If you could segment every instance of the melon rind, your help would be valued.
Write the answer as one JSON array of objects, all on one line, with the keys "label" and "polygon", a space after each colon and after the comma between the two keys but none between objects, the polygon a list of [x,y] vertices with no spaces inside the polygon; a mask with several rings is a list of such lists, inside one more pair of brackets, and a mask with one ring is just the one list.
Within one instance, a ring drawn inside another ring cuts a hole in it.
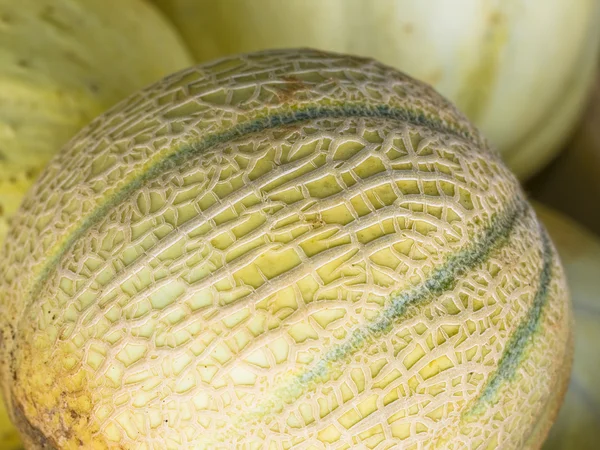
[{"label": "melon rind", "polygon": [[431,85],[458,106],[499,150],[510,168],[523,181],[540,171],[559,153],[580,117],[592,86],[600,49],[600,4],[592,0],[576,0],[567,3],[562,0],[457,0],[450,2],[443,0],[327,0],[255,0],[248,2],[233,0],[153,0],[177,26],[199,62],[231,54],[273,48],[308,46],[375,58]]},{"label": "melon rind", "polygon": [[4,245],[5,259],[0,265],[3,351],[2,384],[13,417],[30,447],[81,448],[301,448],[503,448],[539,447],[545,434],[545,409],[569,374],[571,313],[564,277],[555,249],[528,204],[517,181],[477,131],[454,107],[429,87],[373,60],[305,49],[270,51],[227,58],[179,72],[127,99],[83,130],[48,166],[24,202]]},{"label": "melon rind", "polygon": [[84,125],[125,97],[173,72],[191,65],[191,57],[177,32],[162,14],[143,0],[0,0],[0,142],[0,243],[8,229],[8,222],[17,209],[25,193],[45,165]]},{"label": "melon rind", "polygon": [[600,388],[597,382],[597,373],[600,368],[600,353],[597,348],[600,337],[600,280],[597,275],[600,271],[600,239],[596,236],[569,218],[542,204],[534,204],[537,215],[544,224],[555,243],[564,267],[571,293],[575,323],[574,329],[575,345],[573,371],[564,404],[543,448],[545,450],[596,450],[600,441],[600,430],[597,426],[600,421]]}]

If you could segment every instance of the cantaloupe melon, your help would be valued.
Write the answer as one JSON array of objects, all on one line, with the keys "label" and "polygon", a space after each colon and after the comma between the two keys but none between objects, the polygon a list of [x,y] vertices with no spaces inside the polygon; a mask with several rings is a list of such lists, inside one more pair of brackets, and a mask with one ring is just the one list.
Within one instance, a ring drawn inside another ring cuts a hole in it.
[{"label": "cantaloupe melon", "polygon": [[457,105],[484,133],[501,152],[510,168],[522,179],[528,178],[549,162],[561,148],[580,114],[593,80],[600,45],[600,3],[594,0],[428,0],[220,0],[154,0],[179,28],[199,62],[233,53],[261,50],[266,48],[308,46],[376,58],[432,85]]},{"label": "cantaloupe melon", "polygon": [[0,242],[6,232],[9,218],[16,210],[24,194],[44,165],[77,131],[95,117],[130,94],[170,73],[191,65],[191,57],[172,25],[152,6],[141,0],[0,0]]},{"label": "cantaloupe melon", "polygon": [[26,198],[5,242],[0,269],[3,391],[14,420],[30,448],[225,449],[418,448],[539,449],[562,400],[571,367],[571,312],[563,272],[552,244],[526,200],[517,181],[478,132],[451,104],[429,87],[373,60],[311,50],[279,50],[227,58],[179,72],[130,98],[90,124],[48,166]]},{"label": "cantaloupe melon", "polygon": [[537,203],[535,207],[538,216],[543,222],[556,246],[565,269],[572,300],[575,319],[575,341],[574,368],[564,404],[544,446],[544,450],[597,450],[600,440],[600,386],[597,381],[600,368],[600,353],[597,346],[600,340],[600,239],[571,220]]}]

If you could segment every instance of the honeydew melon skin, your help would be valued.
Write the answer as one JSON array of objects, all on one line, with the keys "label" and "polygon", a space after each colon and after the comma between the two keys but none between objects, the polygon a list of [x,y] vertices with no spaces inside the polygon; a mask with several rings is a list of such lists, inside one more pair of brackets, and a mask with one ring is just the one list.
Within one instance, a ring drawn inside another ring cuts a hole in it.
[{"label": "honeydew melon skin", "polygon": [[567,217],[537,202],[535,206],[536,213],[546,227],[557,247],[567,278],[573,304],[575,341],[574,364],[569,387],[564,402],[557,419],[544,445],[543,450],[555,450],[570,449],[591,450],[595,449],[600,438],[600,431],[596,425],[599,421],[600,393],[596,375],[600,367],[600,355],[596,345],[600,338],[600,281],[598,277],[600,270],[600,239]]},{"label": "honeydew melon skin", "polygon": [[507,0],[463,0],[455,1],[383,0],[375,2],[367,0],[291,0],[284,3],[277,0],[227,0],[216,3],[209,0],[155,0],[180,29],[198,60],[203,61],[234,53],[272,48],[307,46],[372,57],[428,83],[458,106],[483,132],[500,151],[511,169],[522,179],[526,179],[538,171],[556,155],[579,117],[595,72],[600,41],[600,6],[593,0],[579,0],[567,3],[561,0]]},{"label": "honeydew melon skin", "polygon": [[311,50],[285,50],[231,57],[180,72],[133,96],[90,124],[51,162],[25,200],[2,250],[8,257],[0,263],[0,325],[3,341],[2,385],[11,413],[29,448],[146,448],[153,443],[163,448],[316,447],[347,443],[357,446],[419,448],[539,448],[564,391],[570,367],[570,307],[563,273],[556,255],[513,176],[475,128],[453,106],[427,86],[372,60]]},{"label": "honeydew melon skin", "polygon": [[170,73],[191,65],[191,57],[181,38],[165,17],[154,7],[141,0],[1,0],[0,8],[0,243],[8,229],[8,220],[16,211],[26,191],[51,157],[89,121],[132,93]]}]

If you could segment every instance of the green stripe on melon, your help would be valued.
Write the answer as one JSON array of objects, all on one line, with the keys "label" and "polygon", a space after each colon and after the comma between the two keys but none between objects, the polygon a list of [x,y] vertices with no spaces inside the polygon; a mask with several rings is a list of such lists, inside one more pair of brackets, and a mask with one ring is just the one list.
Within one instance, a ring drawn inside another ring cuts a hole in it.
[{"label": "green stripe on melon", "polygon": [[570,309],[561,267],[515,179],[474,128],[450,104],[426,86],[372,60],[308,50],[282,50],[229,58],[178,73],[134,96],[94,122],[51,163],[24,203],[4,246],[8,259],[1,264],[3,361],[1,382],[15,421],[30,444],[66,448],[158,445],[162,448],[430,448],[537,448],[546,433],[545,408],[569,372]]},{"label": "green stripe on melon", "polygon": [[[452,125],[446,127],[438,118],[432,118],[428,117],[420,111],[414,111],[406,109],[391,108],[386,105],[379,105],[345,104],[341,105],[312,106],[307,108],[290,109],[287,113],[270,114],[233,127],[216,134],[208,135],[199,142],[195,142],[164,155],[164,159],[160,159],[153,165],[146,167],[144,171],[135,173],[133,177],[117,189],[106,201],[98,206],[64,242],[49,265],[41,268],[41,283],[60,258],[83,233],[100,220],[112,209],[148,180],[155,178],[167,169],[184,161],[189,158],[217,145],[225,144],[236,138],[240,138],[246,135],[301,122],[312,119],[327,118],[358,118],[377,117],[393,119],[417,125],[422,125],[433,130],[464,137],[466,139],[470,138],[469,131],[460,129],[454,130]],[[40,281],[36,281],[36,286],[33,290],[35,296]]]},{"label": "green stripe on melon", "polygon": [[[505,216],[495,220],[483,236],[473,245],[450,256],[442,266],[434,270],[430,278],[411,290],[394,295],[389,303],[375,318],[364,326],[353,330],[348,339],[343,343],[327,350],[322,358],[308,370],[297,375],[288,383],[276,389],[274,395],[277,403],[288,403],[307,390],[315,390],[313,384],[327,380],[332,365],[343,362],[352,354],[358,351],[368,342],[372,342],[389,333],[397,321],[401,320],[411,306],[432,300],[454,286],[457,277],[486,260],[490,252],[505,242],[517,219],[523,212],[523,203],[519,203],[518,207],[514,208]],[[483,401],[488,400],[498,388],[499,380],[509,378],[517,367],[503,363],[509,359],[514,361],[522,348],[522,339],[518,339],[508,347],[500,363],[500,368],[484,391]],[[242,416],[242,420],[251,420],[253,415],[264,416],[274,405],[268,400]],[[547,288],[547,277],[544,277],[542,282]],[[547,263],[543,270],[547,270]]]},{"label": "green stripe on melon", "polygon": [[[556,156],[576,124],[592,86],[600,47],[600,6],[594,1],[579,0],[569,3],[559,0],[513,0],[498,2],[483,0],[430,0],[426,5],[420,0],[256,0],[249,2],[225,0],[152,0],[168,15],[186,40],[198,62],[241,52],[305,46],[372,57],[430,84],[454,103],[475,123],[499,150],[510,168],[522,179],[527,179],[544,167]],[[448,21],[457,9],[465,13]],[[523,93],[527,94],[536,101],[523,101]],[[551,48],[545,44],[551,41],[556,43]],[[553,40],[556,35],[561,35],[560,41]]]},{"label": "green stripe on melon", "polygon": [[552,266],[553,252],[547,234],[542,230],[540,234],[543,245],[543,266],[539,282],[539,286],[534,298],[533,303],[527,315],[515,331],[505,350],[499,362],[497,371],[489,381],[474,409],[476,411],[481,411],[486,401],[490,401],[496,393],[501,383],[512,378],[521,362],[522,355],[526,349],[528,342],[533,334],[537,331],[543,309],[547,301],[548,292],[550,281],[552,277]]}]

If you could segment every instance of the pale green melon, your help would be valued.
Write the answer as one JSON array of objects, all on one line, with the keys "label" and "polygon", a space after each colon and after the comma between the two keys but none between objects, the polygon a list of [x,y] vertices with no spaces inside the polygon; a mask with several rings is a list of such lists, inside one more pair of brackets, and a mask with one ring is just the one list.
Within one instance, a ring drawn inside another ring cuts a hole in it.
[{"label": "pale green melon", "polygon": [[31,448],[223,449],[404,448],[534,449],[540,446],[562,400],[571,367],[571,313],[564,276],[553,245],[538,222],[515,177],[466,118],[428,86],[373,60],[311,50],[282,50],[232,57],[182,71],[127,99],[84,130],[48,166],[24,202],[6,239],[0,269],[2,351],[1,379],[12,417]]},{"label": "pale green melon", "polygon": [[600,236],[600,208],[593,206],[600,197],[600,76],[597,76],[593,91],[588,99],[588,106],[575,132],[556,161],[529,184],[528,189],[534,198],[574,219],[596,234]]},{"label": "pale green melon", "polygon": [[500,151],[511,169],[522,179],[526,179],[549,162],[561,148],[580,114],[595,73],[600,41],[600,3],[595,0],[429,0],[218,0],[155,0],[179,28],[199,61],[239,52],[273,48],[306,46],[373,57],[432,85],[456,104],[483,132]]}]

